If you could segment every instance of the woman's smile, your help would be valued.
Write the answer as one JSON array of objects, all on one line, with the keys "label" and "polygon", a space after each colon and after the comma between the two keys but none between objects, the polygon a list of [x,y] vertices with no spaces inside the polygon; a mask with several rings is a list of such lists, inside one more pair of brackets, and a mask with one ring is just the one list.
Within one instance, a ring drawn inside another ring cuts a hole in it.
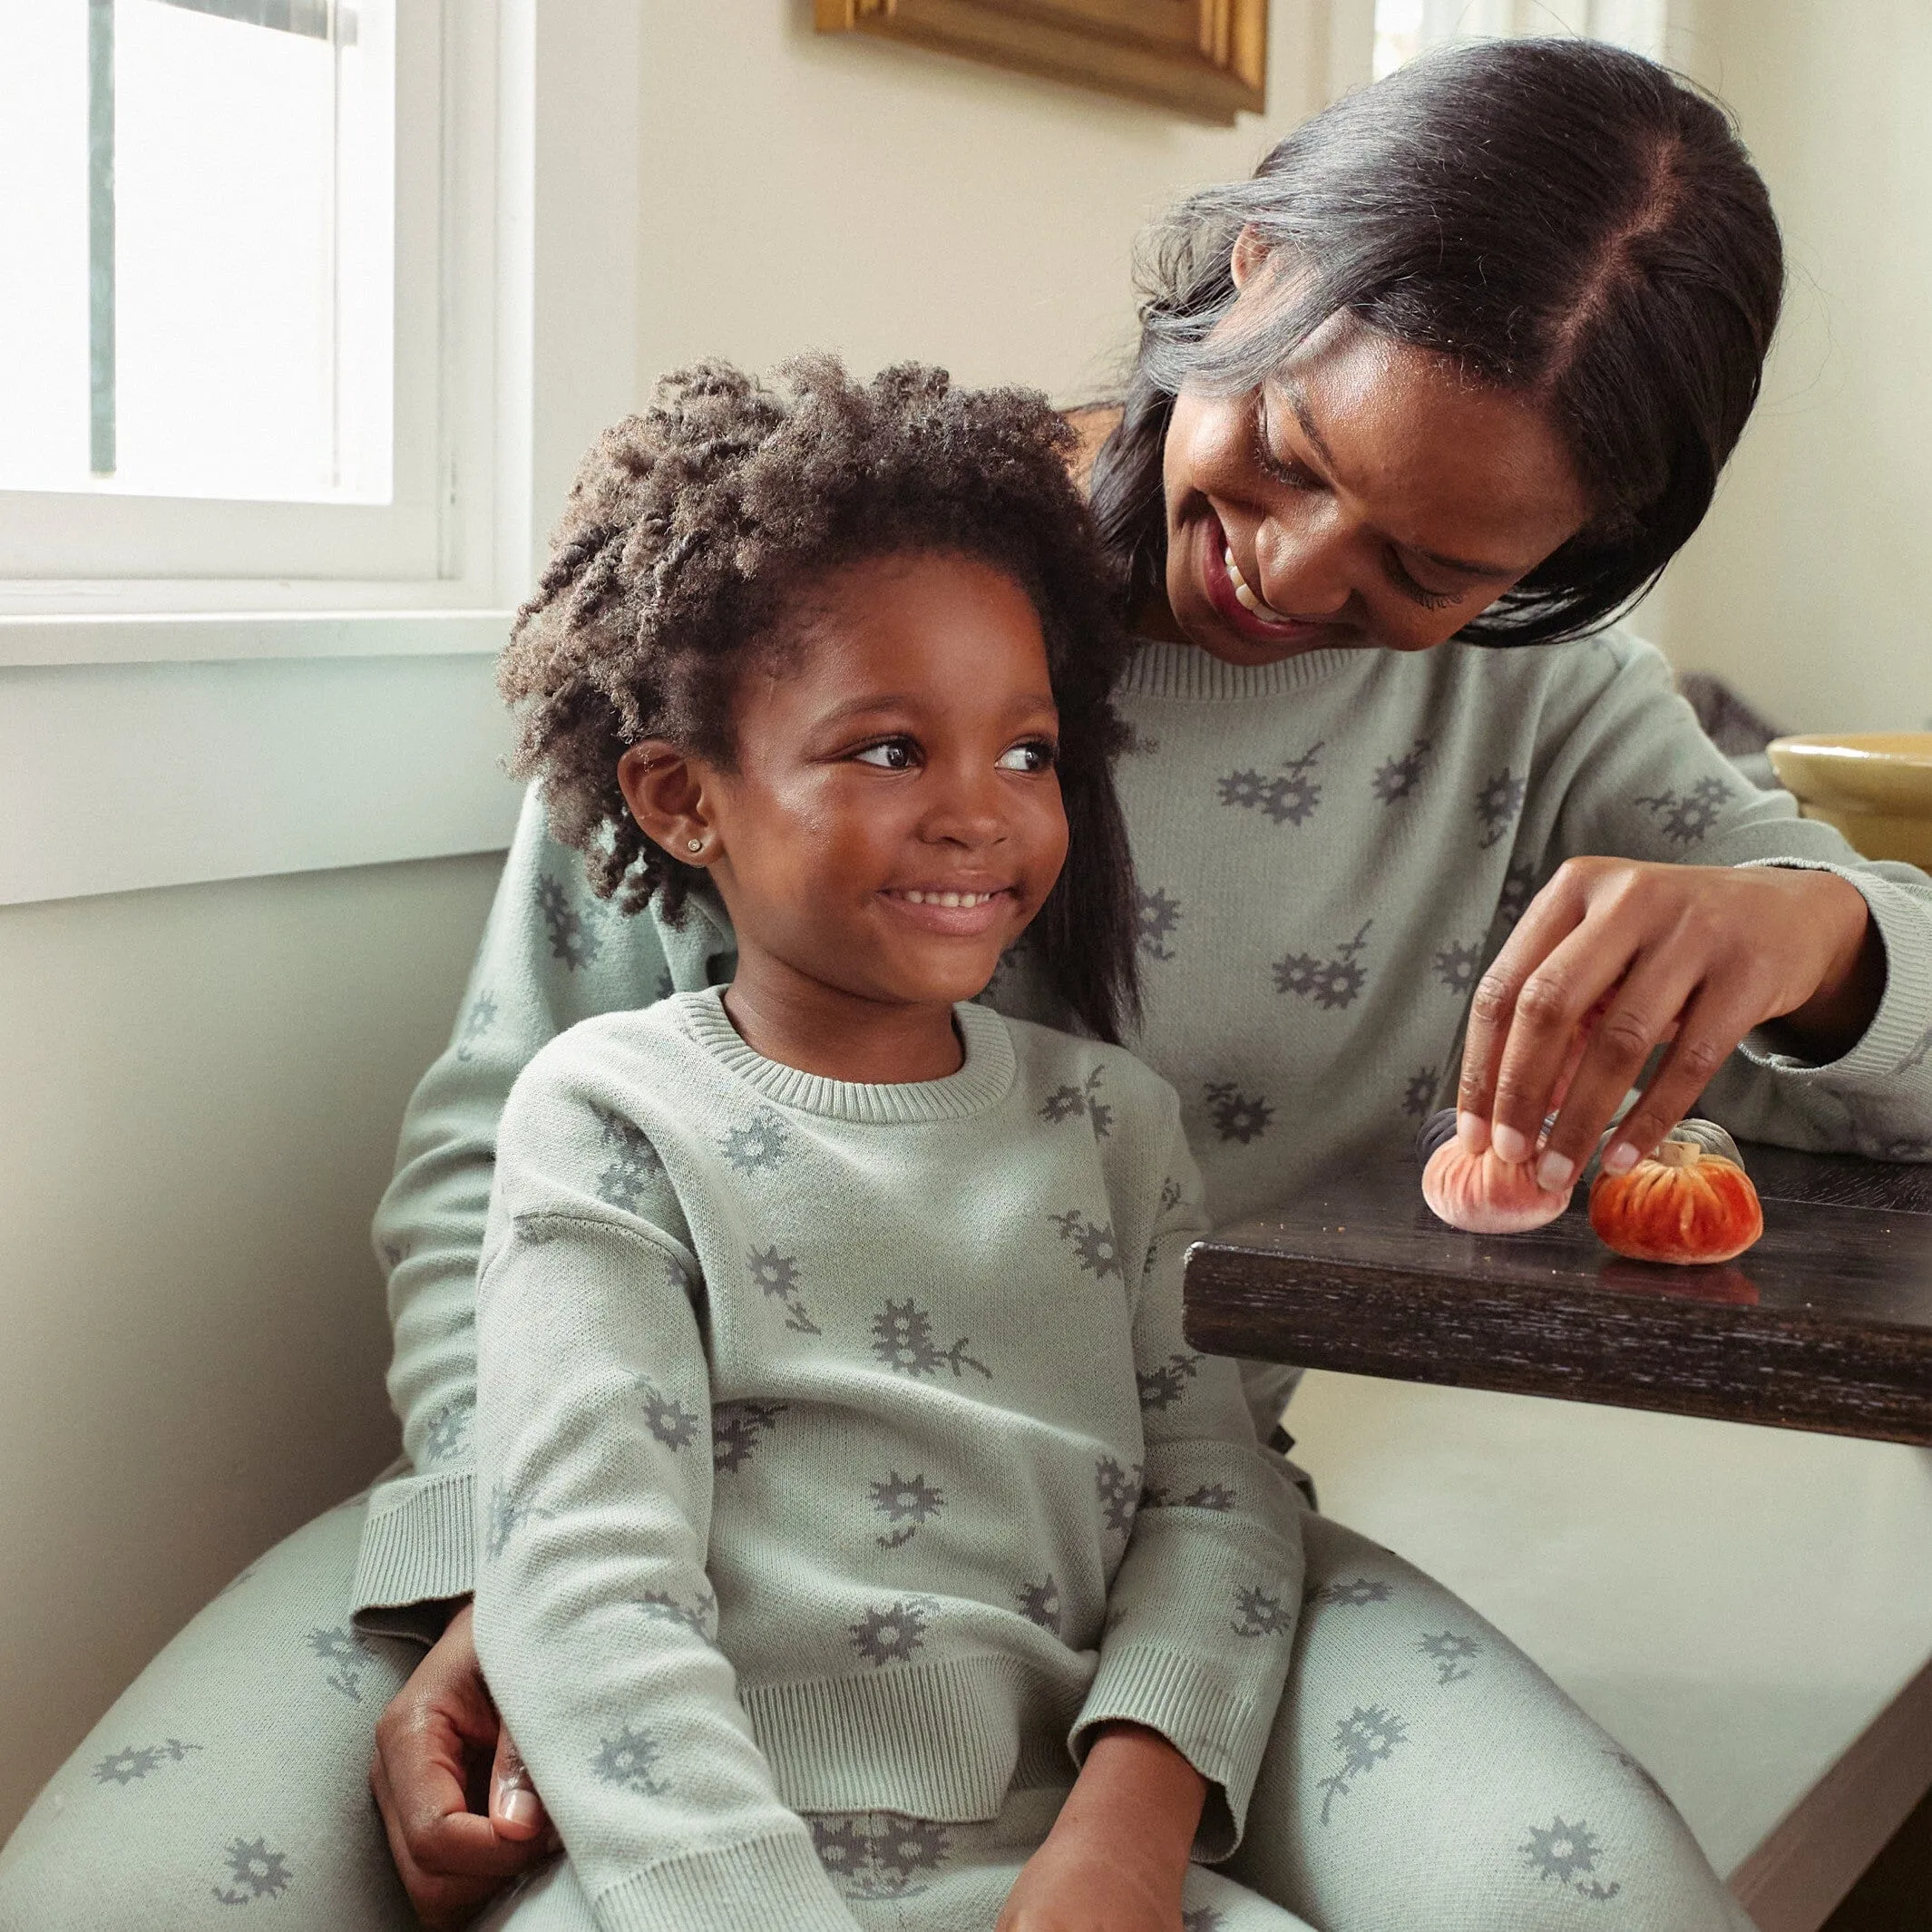
[{"label": "woman's smile", "polygon": [[1354,626],[1335,620],[1302,618],[1276,610],[1262,599],[1241,569],[1221,520],[1210,508],[1200,518],[1195,542],[1198,553],[1196,566],[1207,602],[1225,621],[1244,637],[1277,648],[1303,649],[1354,641]]}]

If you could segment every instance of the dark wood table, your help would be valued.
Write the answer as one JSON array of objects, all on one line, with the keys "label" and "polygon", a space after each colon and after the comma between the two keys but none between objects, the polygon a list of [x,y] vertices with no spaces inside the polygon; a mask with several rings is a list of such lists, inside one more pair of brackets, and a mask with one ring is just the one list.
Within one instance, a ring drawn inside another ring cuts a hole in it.
[{"label": "dark wood table", "polygon": [[1193,1247],[1186,1264],[1187,1336],[1202,1349],[1385,1378],[1498,1390],[1932,1445],[1932,1168],[1745,1145],[1742,1152],[1764,1204],[1765,1234],[1755,1247],[1726,1265],[1675,1267],[1623,1260],[1602,1246],[1586,1220],[1584,1189],[1560,1220],[1530,1234],[1479,1237],[1446,1228],[1423,1205],[1417,1165],[1402,1159],[1320,1188],[1278,1211],[1232,1225]]}]

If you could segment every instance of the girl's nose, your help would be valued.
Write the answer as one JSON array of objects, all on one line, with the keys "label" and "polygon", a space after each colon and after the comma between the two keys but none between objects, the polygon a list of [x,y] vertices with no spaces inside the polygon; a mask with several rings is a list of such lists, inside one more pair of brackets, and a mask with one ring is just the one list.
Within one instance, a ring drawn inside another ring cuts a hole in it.
[{"label": "girl's nose", "polygon": [[955,844],[975,849],[1000,842],[1007,834],[1004,795],[994,772],[976,770],[934,773],[942,780],[931,792],[921,826],[922,835],[930,842]]},{"label": "girl's nose", "polygon": [[1317,620],[1336,615],[1347,605],[1352,593],[1350,534],[1333,515],[1317,513],[1290,526],[1270,518],[1257,533],[1256,551],[1262,581],[1261,596],[1270,608],[1286,617]]}]

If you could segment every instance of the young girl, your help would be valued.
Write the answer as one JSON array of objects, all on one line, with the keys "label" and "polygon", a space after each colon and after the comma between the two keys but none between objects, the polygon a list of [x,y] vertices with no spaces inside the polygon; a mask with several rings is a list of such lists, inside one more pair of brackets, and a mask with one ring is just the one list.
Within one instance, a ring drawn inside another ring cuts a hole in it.
[{"label": "young girl", "polygon": [[[1676,1047],[1627,1137],[1656,1138],[1719,1061],[1703,1106],[1738,1130],[1801,1145],[1920,1155],[1932,1147],[1932,891],[1910,868],[1864,864],[1827,828],[1743,783],[1697,731],[1654,651],[1621,631],[1585,636],[1637,596],[1695,528],[1751,405],[1780,300],[1780,242],[1761,184],[1720,112],[1653,65],[1587,42],[1482,43],[1421,60],[1301,127],[1247,181],[1206,190],[1161,232],[1127,414],[1095,473],[1095,504],[1141,645],[1114,693],[1131,734],[1117,776],[1138,881],[1145,1013],[1127,1042],[1176,1089],[1215,1221],[1283,1198],[1333,1167],[1400,1157],[1439,1093],[1460,1092],[1471,1136],[1527,1156],[1573,1019],[1620,985],[1549,1152],[1562,1161],[1590,1147],[1649,1044],[1682,1016]],[[57,1778],[0,1865],[0,1906],[46,1932],[102,1926],[109,1893],[142,1926],[163,1894],[181,1925],[225,1922],[211,1896],[225,1847],[288,1854],[281,1923],[333,1932],[352,1893],[370,1925],[457,1920],[542,1849],[537,1821],[470,1809],[502,1745],[471,1644],[473,1291],[501,1107],[522,1067],[574,1021],[732,978],[735,940],[715,897],[693,893],[683,923],[613,917],[532,801],[518,831],[450,1047],[416,1091],[377,1232],[388,1281],[408,1471],[289,1541],[178,1640]],[[1259,1888],[1324,1926],[1702,1925],[1720,1912],[1681,1827],[1553,1683],[1450,1595],[1331,1520],[1303,1524],[1310,1596],[1256,1804],[1284,1827],[1244,1847],[1277,1861]],[[122,1746],[221,1734],[229,1742],[121,1794],[93,1776]],[[354,1636],[360,1705],[288,1673],[287,1659]],[[1046,1013],[1051,991],[1024,962],[990,990],[1001,1010]],[[400,1688],[375,1734],[375,1781],[387,1849],[364,1798],[373,1711]],[[1258,1380],[1266,1420],[1285,1390]]]},{"label": "young girl", "polygon": [[864,390],[816,361],[795,366],[783,395],[714,366],[667,381],[651,413],[608,434],[579,480],[570,533],[504,659],[504,689],[529,707],[520,761],[603,883],[674,922],[694,887],[715,889],[738,938],[732,983],[583,1022],[533,1059],[506,1103],[477,1303],[478,1652],[569,1849],[571,1873],[509,1912],[512,1927],[805,1927],[1093,1925],[1121,1932],[1293,1925],[1287,1915],[1188,1864],[1234,1852],[1287,1667],[1303,1573],[1293,1489],[1254,1442],[1234,1367],[1189,1351],[1181,1332],[1180,1259],[1205,1223],[1172,1093],[1121,1051],[967,1005],[1029,926],[1044,977],[1100,1040],[1133,1009],[1131,878],[1108,772],[1113,661],[1104,572],[1062,460],[1072,435],[1041,399],[952,392],[938,373],[892,371]]}]

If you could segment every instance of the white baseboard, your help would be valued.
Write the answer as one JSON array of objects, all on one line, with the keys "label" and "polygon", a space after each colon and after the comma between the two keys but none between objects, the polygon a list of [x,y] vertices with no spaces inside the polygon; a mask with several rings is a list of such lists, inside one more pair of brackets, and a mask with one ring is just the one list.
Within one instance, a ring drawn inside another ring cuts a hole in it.
[{"label": "white baseboard", "polygon": [[1932,1664],[1927,1664],[1732,1873],[1729,1886],[1763,1932],[1816,1932],[1932,1786]]}]

